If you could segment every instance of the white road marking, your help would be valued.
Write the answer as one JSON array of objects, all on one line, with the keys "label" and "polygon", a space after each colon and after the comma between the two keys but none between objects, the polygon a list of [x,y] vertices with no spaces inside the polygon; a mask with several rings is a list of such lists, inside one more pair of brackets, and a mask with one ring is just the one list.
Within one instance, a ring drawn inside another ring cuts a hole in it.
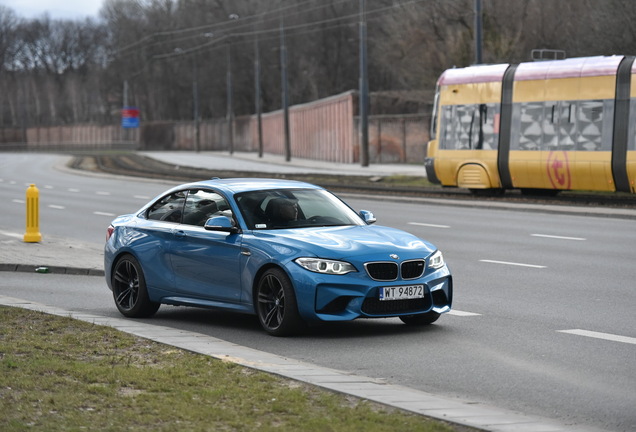
[{"label": "white road marking", "polygon": [[50,185],[46,185],[45,184],[44,189],[54,189],[54,187]]},{"label": "white road marking", "polygon": [[412,225],[421,226],[437,228],[450,228],[450,226],[446,225],[429,224],[425,223],[414,222],[410,222],[407,224]]},{"label": "white road marking", "polygon": [[0,234],[6,236],[21,239],[23,239],[24,236],[20,234],[6,231],[0,231]]},{"label": "white road marking", "polygon": [[636,338],[605,333],[591,331],[579,329],[573,329],[569,330],[558,330],[558,332],[588,337],[606,340],[611,341],[624,343],[636,345]]},{"label": "white road marking", "polygon": [[15,199],[14,199],[11,201],[15,203],[24,204],[25,202],[25,200]]},{"label": "white road marking", "polygon": [[107,216],[112,217],[116,216],[116,215],[112,213],[104,212],[94,211],[93,214],[101,216]]},{"label": "white road marking", "polygon": [[530,234],[532,235],[530,236],[537,237],[566,240],[581,241],[585,241],[586,239],[585,238],[573,237],[560,236],[543,234]]},{"label": "white road marking", "polygon": [[96,194],[99,195],[107,196],[111,195],[111,193],[106,191],[97,191]]},{"label": "white road marking", "polygon": [[152,197],[141,195],[134,195],[133,198],[140,199],[148,200]]},{"label": "white road marking", "polygon": [[56,205],[48,205],[49,208],[62,210],[66,208],[64,206]]},{"label": "white road marking", "polygon": [[469,312],[463,311],[461,311],[453,309],[447,313],[450,315],[452,315],[464,317],[476,316],[480,316],[483,314]]},{"label": "white road marking", "polygon": [[68,191],[70,192],[77,193],[81,191],[78,189],[73,188],[69,188]]},{"label": "white road marking", "polygon": [[480,262],[498,264],[517,266],[527,267],[532,268],[548,268],[545,266],[537,265],[521,263],[511,262],[502,261],[490,260],[479,260]]}]

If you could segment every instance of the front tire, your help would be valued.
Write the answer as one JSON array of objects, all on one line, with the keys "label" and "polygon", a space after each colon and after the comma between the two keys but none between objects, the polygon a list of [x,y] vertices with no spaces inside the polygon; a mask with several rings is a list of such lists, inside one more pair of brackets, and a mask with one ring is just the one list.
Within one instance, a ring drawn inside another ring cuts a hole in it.
[{"label": "front tire", "polygon": [[149,317],[155,314],[159,308],[161,304],[150,301],[147,290],[142,268],[138,260],[131,255],[124,255],[116,263],[112,276],[113,297],[116,305],[121,314],[127,317],[136,318],[140,318]]},{"label": "front tire", "polygon": [[440,316],[440,314],[432,311],[427,313],[414,315],[401,316],[400,318],[404,324],[412,326],[419,326],[428,325],[434,323]]},{"label": "front tire", "polygon": [[468,190],[475,196],[482,197],[496,197],[501,196],[505,194],[505,189],[501,188],[494,188],[478,189],[472,188]]},{"label": "front tire", "polygon": [[286,274],[281,270],[277,268],[272,268],[264,272],[258,282],[256,290],[256,309],[260,324],[267,333],[274,336],[287,336],[297,333],[303,327],[303,322],[299,315],[297,305],[295,293],[292,285]]}]

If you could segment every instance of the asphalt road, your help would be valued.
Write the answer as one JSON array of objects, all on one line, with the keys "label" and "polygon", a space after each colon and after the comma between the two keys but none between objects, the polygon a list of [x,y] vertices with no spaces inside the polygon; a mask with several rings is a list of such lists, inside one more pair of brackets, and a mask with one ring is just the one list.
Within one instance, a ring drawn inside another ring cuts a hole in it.
[{"label": "asphalt road", "polygon": [[[265,336],[254,318],[224,313],[164,306],[150,322],[200,332],[257,349],[371,377],[383,377],[389,381],[433,393],[485,403],[570,424],[584,424],[614,431],[636,431],[636,302],[634,248],[636,241],[636,221],[521,211],[487,209],[389,201],[382,197],[350,198],[346,199],[354,208],[373,210],[381,224],[403,229],[432,241],[443,251],[455,277],[454,311],[426,329],[409,329],[396,319],[366,320],[314,328],[302,337],[279,339]],[[0,219],[0,231],[23,230],[23,204],[19,203],[28,183],[35,182],[41,190],[41,216],[43,231],[85,242],[102,243],[107,225],[114,214],[131,212],[173,183],[164,184],[68,174],[50,168],[60,157],[20,155],[8,159],[0,154],[0,196],[6,211]],[[118,316],[103,279],[95,277],[7,273],[0,274],[0,294],[108,316]]]}]

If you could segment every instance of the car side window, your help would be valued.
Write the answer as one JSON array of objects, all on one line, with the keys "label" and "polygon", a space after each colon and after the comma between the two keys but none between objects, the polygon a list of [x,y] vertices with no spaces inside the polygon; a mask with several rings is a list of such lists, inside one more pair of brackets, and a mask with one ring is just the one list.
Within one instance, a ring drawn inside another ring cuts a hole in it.
[{"label": "car side window", "polygon": [[232,219],[232,213],[228,204],[223,196],[215,192],[207,190],[190,190],[187,196],[184,212],[183,223],[190,225],[203,226],[208,219],[214,216],[224,215]]},{"label": "car side window", "polygon": [[149,208],[146,214],[147,219],[179,223],[181,220],[185,199],[185,191],[179,191],[162,197]]}]

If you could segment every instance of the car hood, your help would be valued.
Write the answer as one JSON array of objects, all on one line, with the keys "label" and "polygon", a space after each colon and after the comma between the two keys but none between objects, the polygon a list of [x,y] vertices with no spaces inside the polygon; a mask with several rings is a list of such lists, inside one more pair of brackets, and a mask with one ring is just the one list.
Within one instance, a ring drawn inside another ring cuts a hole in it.
[{"label": "car hood", "polygon": [[324,258],[339,259],[344,259],[363,255],[367,259],[388,259],[389,254],[397,254],[403,259],[419,257],[426,257],[436,250],[435,246],[430,243],[402,230],[382,226],[375,225],[371,226],[356,226],[324,227],[263,231],[254,231],[254,236],[276,245],[285,247],[304,255],[313,255]]}]

